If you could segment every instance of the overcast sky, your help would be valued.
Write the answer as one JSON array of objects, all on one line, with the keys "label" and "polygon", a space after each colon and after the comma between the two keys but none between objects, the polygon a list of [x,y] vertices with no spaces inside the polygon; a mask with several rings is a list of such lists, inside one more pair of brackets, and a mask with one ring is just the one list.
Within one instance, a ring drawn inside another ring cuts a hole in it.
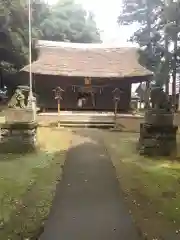
[{"label": "overcast sky", "polygon": [[[135,30],[135,26],[118,26],[117,22],[117,18],[121,10],[121,0],[76,0],[76,2],[81,3],[85,9],[93,11],[95,15],[97,24],[99,29],[102,31],[102,40],[105,42],[112,43],[116,43],[123,46],[130,45],[132,44],[128,43],[127,44],[127,40],[132,34]],[[48,0],[49,3],[54,3],[58,0]]]}]

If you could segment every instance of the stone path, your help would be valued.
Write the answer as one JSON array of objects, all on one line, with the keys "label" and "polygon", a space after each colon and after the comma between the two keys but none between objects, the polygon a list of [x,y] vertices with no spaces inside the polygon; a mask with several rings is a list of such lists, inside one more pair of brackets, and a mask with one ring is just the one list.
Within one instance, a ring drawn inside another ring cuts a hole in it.
[{"label": "stone path", "polygon": [[102,143],[97,140],[93,140],[89,137],[75,135],[73,139],[72,145],[67,154],[67,159],[64,168],[64,174],[62,179],[57,188],[57,190],[49,218],[45,226],[45,230],[40,239],[41,240],[140,240],[137,231],[125,206],[121,194],[120,194],[118,182],[115,175],[115,171],[104,147]]}]

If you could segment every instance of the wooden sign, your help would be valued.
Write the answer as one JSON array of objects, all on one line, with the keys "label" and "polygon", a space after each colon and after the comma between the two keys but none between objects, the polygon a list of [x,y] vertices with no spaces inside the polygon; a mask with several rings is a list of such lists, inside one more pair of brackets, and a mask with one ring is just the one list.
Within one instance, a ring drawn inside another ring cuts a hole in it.
[{"label": "wooden sign", "polygon": [[85,85],[91,85],[91,78],[90,77],[86,77],[85,80]]}]

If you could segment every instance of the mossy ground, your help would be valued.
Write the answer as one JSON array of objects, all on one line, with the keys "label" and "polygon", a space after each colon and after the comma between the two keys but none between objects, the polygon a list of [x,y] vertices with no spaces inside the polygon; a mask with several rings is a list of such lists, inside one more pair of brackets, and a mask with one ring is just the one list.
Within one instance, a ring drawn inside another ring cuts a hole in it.
[{"label": "mossy ground", "polygon": [[35,239],[43,226],[43,223],[48,215],[54,195],[56,184],[61,178],[62,168],[65,160],[66,152],[70,144],[71,138],[71,131],[48,128],[39,128],[38,133],[38,140],[39,148],[35,153],[21,154],[0,154],[0,216],[1,222],[0,235],[0,239],[11,239],[15,240],[26,239]]},{"label": "mossy ground", "polygon": [[113,133],[106,132],[102,133],[104,141],[116,170],[118,181],[119,179],[120,186],[124,193],[128,204],[134,218],[144,234],[148,236],[148,239],[174,239],[172,234],[176,235],[180,234],[180,161],[179,163],[180,155],[180,137],[178,134],[178,154],[175,159],[169,158],[151,158],[140,156],[136,150],[136,145],[138,140],[139,134],[131,133]]}]

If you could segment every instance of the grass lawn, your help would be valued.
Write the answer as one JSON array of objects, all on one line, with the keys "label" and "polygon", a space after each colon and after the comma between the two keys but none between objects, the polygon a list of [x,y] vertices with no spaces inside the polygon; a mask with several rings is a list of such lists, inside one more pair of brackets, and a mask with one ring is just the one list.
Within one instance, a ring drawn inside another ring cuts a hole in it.
[{"label": "grass lawn", "polygon": [[12,154],[4,155],[0,154],[0,217],[1,221],[0,228],[0,239],[4,240],[11,239],[15,240],[26,239],[37,239],[37,237],[44,221],[48,214],[54,194],[57,181],[60,180],[66,152],[70,144],[72,133],[67,130],[61,130],[46,128],[39,128],[38,133],[38,141],[40,146],[38,152],[21,155]]},{"label": "grass lawn", "polygon": [[[136,145],[139,135],[131,133],[104,132],[104,140],[115,167],[121,188],[124,192],[127,203],[132,212],[136,222],[142,231],[147,237],[147,239],[164,239],[171,240],[180,239],[180,164],[177,160],[159,159],[152,159],[139,156],[136,150]],[[178,141],[180,146],[180,138],[178,135]]]}]

